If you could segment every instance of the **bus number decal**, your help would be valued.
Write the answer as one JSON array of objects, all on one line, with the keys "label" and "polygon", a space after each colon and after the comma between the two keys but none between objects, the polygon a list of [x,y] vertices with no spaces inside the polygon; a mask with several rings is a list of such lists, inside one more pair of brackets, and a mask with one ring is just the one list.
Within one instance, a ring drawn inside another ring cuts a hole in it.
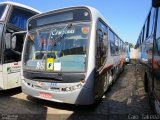
[{"label": "bus number decal", "polygon": [[36,70],[37,69],[45,70],[43,69],[45,69],[44,65],[45,64],[41,62],[37,62]]}]

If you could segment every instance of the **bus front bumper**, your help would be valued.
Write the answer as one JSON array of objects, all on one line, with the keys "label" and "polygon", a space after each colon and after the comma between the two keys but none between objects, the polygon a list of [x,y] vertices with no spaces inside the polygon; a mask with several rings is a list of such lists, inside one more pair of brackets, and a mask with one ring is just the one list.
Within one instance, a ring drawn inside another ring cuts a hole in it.
[{"label": "bus front bumper", "polygon": [[81,105],[89,105],[94,103],[94,100],[93,89],[90,89],[83,87],[82,88],[71,91],[58,91],[58,92],[50,90],[41,89],[37,89],[35,88],[31,85],[33,81],[28,79],[26,80],[22,80],[21,82],[22,92],[33,97],[34,97],[47,100],[56,102],[65,103]]}]

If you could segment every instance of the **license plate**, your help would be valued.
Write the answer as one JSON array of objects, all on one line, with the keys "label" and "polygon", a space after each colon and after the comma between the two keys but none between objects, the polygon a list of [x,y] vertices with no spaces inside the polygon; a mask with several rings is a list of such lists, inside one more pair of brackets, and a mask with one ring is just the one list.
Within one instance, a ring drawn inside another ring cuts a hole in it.
[{"label": "license plate", "polygon": [[52,94],[48,93],[40,92],[39,95],[40,97],[50,99],[53,97]]}]

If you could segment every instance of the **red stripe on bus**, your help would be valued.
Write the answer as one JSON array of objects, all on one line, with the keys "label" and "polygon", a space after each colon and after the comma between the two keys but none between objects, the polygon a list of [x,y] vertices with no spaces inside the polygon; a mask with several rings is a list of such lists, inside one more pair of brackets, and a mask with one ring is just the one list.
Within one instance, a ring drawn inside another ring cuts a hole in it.
[{"label": "red stripe on bus", "polygon": [[104,73],[109,69],[114,66],[112,65],[114,64],[110,65],[106,67],[100,72],[95,76],[97,77]]}]

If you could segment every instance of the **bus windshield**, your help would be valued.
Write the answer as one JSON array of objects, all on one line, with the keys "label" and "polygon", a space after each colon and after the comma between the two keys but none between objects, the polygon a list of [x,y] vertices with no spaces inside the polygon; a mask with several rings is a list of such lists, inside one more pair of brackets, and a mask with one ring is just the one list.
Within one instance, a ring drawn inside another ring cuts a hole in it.
[{"label": "bus windshield", "polygon": [[0,5],[0,20],[2,20],[2,17],[6,7],[6,5]]},{"label": "bus windshield", "polygon": [[66,27],[69,25],[56,26],[45,28],[33,30],[31,30],[33,31],[28,33],[27,38],[24,49],[24,69],[28,70],[45,71],[73,71],[71,72],[85,71],[86,65],[85,66],[86,60],[86,49],[89,38],[89,34],[90,30],[89,23],[84,23],[82,24],[73,24],[69,27]]}]

